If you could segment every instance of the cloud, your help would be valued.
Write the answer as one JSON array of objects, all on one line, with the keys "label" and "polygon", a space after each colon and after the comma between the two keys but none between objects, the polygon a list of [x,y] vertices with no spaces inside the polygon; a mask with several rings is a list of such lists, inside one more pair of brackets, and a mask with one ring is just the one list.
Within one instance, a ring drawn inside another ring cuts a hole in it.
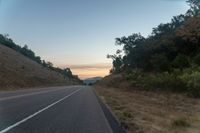
[{"label": "cloud", "polygon": [[77,75],[82,79],[93,77],[99,76],[103,77],[109,74],[110,68],[111,70],[112,65],[108,63],[98,63],[94,64],[88,64],[72,65],[67,66],[72,70],[73,74],[76,74]]},{"label": "cloud", "polygon": [[90,64],[76,65],[70,65],[68,66],[72,69],[107,69],[111,68],[111,64],[104,63],[101,63],[97,64]]}]

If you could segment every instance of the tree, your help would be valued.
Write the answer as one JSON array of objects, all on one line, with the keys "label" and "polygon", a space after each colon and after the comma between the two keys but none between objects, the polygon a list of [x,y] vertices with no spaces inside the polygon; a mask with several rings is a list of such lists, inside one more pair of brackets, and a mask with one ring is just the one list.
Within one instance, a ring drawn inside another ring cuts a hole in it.
[{"label": "tree", "polygon": [[111,58],[113,61],[113,70],[112,68],[111,72],[115,72],[116,73],[121,72],[121,70],[123,66],[123,62],[121,56],[113,55],[107,55],[107,58]]},{"label": "tree", "polygon": [[187,14],[189,15],[196,16],[200,14],[200,0],[187,0],[187,1],[189,4],[191,8],[192,9],[188,10]]},{"label": "tree", "polygon": [[182,54],[186,54],[192,56],[199,50],[200,44],[200,16],[196,16],[189,19],[178,29],[177,29],[176,33],[176,37],[177,45],[179,49],[182,53]]},{"label": "tree", "polygon": [[199,11],[200,7],[200,0],[187,0],[187,4],[188,2],[192,10],[193,9],[198,9]]},{"label": "tree", "polygon": [[180,54],[173,60],[172,65],[174,68],[180,68],[181,69],[189,67],[190,65],[188,56]]},{"label": "tree", "polygon": [[172,25],[169,23],[165,24],[160,24],[158,27],[154,28],[153,27],[153,31],[152,34],[158,37],[159,37],[168,33],[171,33],[173,29]]},{"label": "tree", "polygon": [[28,46],[26,45],[24,45],[23,49],[28,50]]},{"label": "tree", "polygon": [[63,70],[67,76],[72,77],[73,75],[70,69],[71,68],[66,68]]},{"label": "tree", "polygon": [[46,63],[46,64],[48,68],[52,68],[53,67],[53,63],[49,62]]},{"label": "tree", "polygon": [[120,38],[116,38],[115,44],[118,45],[123,46],[123,54],[118,54],[118,50],[115,55],[109,55],[108,57],[113,59],[113,67],[112,72],[120,72],[126,70],[138,68],[147,71],[170,71],[174,68],[182,69],[186,67],[190,67],[191,59],[195,57],[199,53],[200,49],[200,17],[199,13],[200,7],[200,0],[187,0],[191,8],[188,12],[192,12],[189,14],[187,13],[183,15],[183,14],[176,16],[172,18],[171,22],[159,25],[155,28],[153,28],[152,34],[145,39],[140,33],[136,34],[133,34],[128,37],[124,36]]},{"label": "tree", "polygon": [[168,71],[170,71],[170,63],[168,59],[165,54],[156,54],[152,56],[151,60],[152,66],[155,68],[153,69],[159,72]]},{"label": "tree", "polygon": [[174,30],[175,29],[181,26],[184,22],[186,18],[185,15],[181,14],[182,15],[175,16],[173,17],[171,21],[173,22],[171,22],[171,26]]},{"label": "tree", "polygon": [[146,39],[142,36],[141,35],[140,33],[137,34],[132,34],[131,36],[119,38],[116,38],[116,45],[123,45],[123,48],[124,52],[126,55],[130,53],[132,49],[133,49],[138,45]]}]

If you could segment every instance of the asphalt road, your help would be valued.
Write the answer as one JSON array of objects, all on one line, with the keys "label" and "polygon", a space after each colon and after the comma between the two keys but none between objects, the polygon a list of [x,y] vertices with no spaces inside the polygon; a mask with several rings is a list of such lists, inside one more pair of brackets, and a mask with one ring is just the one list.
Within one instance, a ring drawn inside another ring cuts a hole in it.
[{"label": "asphalt road", "polygon": [[98,101],[96,96],[90,87],[82,86],[72,86],[70,87],[55,87],[43,89],[31,90],[16,91],[10,92],[0,92],[0,133],[114,133]]}]

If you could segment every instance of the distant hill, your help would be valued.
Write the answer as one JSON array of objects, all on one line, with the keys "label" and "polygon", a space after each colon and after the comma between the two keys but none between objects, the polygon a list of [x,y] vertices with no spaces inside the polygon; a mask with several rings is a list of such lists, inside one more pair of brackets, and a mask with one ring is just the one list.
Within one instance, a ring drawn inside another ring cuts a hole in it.
[{"label": "distant hill", "polygon": [[92,77],[94,78],[90,78],[83,80],[83,83],[87,85],[93,84],[101,80],[103,78],[101,77]]},{"label": "distant hill", "polygon": [[40,64],[33,60],[10,48],[0,43],[0,90],[3,89],[9,89],[18,88],[29,87],[44,86],[48,86],[65,85],[80,84],[80,80],[76,77],[72,77],[68,76],[68,77],[62,74]]}]

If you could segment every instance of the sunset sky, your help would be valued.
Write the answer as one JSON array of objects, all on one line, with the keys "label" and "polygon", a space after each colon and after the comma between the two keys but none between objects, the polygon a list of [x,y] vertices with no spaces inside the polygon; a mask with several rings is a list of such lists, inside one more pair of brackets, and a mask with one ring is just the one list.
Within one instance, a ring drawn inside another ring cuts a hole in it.
[{"label": "sunset sky", "polygon": [[146,36],[151,33],[152,28],[161,23],[169,22],[173,16],[183,13],[189,8],[184,0],[0,0],[0,34],[9,34],[12,39],[18,44],[22,46],[26,44],[38,55],[44,59],[51,62],[56,66],[63,67],[70,67],[74,74],[78,75],[82,79],[90,77],[100,76],[104,76],[108,74],[112,64],[112,61],[106,58],[106,54],[113,54],[118,47],[114,45],[115,43],[115,38],[140,32],[142,35]]}]

